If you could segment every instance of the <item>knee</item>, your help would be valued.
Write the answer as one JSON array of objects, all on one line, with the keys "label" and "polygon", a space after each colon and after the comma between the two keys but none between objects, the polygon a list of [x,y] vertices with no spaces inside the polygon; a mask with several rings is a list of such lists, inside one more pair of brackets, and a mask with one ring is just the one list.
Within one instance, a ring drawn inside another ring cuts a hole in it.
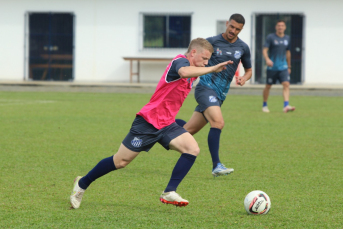
[{"label": "knee", "polygon": [[217,120],[219,121],[215,121],[211,123],[211,126],[212,128],[216,128],[222,130],[223,129],[225,124],[224,120]]},{"label": "knee", "polygon": [[198,156],[200,152],[200,150],[199,146],[194,146],[196,147],[192,147],[187,153],[195,156]]}]

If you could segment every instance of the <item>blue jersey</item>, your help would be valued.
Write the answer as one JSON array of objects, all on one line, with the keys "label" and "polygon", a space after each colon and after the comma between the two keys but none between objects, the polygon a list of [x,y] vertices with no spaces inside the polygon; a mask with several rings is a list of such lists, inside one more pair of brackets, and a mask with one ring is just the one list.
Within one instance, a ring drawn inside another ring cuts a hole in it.
[{"label": "blue jersey", "polygon": [[229,90],[231,82],[234,76],[240,61],[242,62],[244,68],[248,69],[251,68],[251,58],[250,50],[247,44],[238,38],[233,44],[229,42],[223,38],[222,34],[212,37],[206,39],[213,45],[214,51],[208,63],[208,66],[213,66],[223,62],[231,60],[233,63],[226,66],[227,69],[218,73],[211,73],[201,76],[200,79],[199,84],[209,87],[215,91],[217,95],[220,100],[224,101]]},{"label": "blue jersey", "polygon": [[273,65],[272,67],[268,67],[267,70],[282,71],[288,69],[288,66],[286,58],[286,51],[291,49],[290,48],[290,38],[288,35],[284,35],[284,37],[279,37],[275,33],[267,35],[264,47],[267,47],[269,52],[269,58],[273,61]]}]

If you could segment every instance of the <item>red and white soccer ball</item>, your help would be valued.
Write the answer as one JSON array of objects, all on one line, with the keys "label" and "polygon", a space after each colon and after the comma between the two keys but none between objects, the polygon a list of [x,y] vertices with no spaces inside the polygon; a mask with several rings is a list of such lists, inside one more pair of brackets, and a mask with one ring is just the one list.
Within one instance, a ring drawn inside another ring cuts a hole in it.
[{"label": "red and white soccer ball", "polygon": [[268,195],[264,192],[259,190],[256,190],[251,192],[245,197],[244,202],[244,207],[248,214],[260,215],[261,214],[267,214],[269,211],[271,207],[271,201]]}]

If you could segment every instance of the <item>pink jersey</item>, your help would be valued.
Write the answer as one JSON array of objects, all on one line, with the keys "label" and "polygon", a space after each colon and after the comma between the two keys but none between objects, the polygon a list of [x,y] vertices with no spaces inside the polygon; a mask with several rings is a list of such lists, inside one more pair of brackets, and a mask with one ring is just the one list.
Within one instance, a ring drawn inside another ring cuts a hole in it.
[{"label": "pink jersey", "polygon": [[156,89],[150,100],[137,114],[141,116],[148,122],[158,129],[161,129],[175,122],[175,118],[192,87],[193,81],[197,80],[197,77],[189,78],[180,78],[171,82],[167,82],[167,75],[173,63],[173,61],[179,58],[186,58],[186,56],[180,54],[173,59],[171,63],[169,63],[156,88]]}]

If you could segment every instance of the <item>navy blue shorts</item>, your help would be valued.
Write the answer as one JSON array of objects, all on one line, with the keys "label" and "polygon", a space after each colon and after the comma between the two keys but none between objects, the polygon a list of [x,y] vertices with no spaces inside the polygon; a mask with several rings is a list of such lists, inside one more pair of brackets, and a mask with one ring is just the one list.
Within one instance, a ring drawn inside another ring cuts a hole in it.
[{"label": "navy blue shorts", "polygon": [[288,82],[290,81],[290,77],[288,71],[288,69],[285,69],[287,70],[279,71],[267,70],[267,83],[265,83],[269,85],[276,84],[277,80],[281,83],[286,81]]},{"label": "navy blue shorts", "polygon": [[187,132],[185,129],[174,122],[174,123],[161,129],[156,129],[153,125],[149,123],[141,116],[137,116],[134,120],[131,127],[130,131],[125,138],[122,143],[126,147],[131,150],[135,152],[139,152],[144,151],[148,152],[154,145],[157,142],[161,144],[165,149],[169,150],[169,143],[175,138]]},{"label": "navy blue shorts", "polygon": [[198,105],[195,109],[195,111],[202,113],[209,107],[212,106],[217,106],[221,107],[223,101],[221,101],[218,97],[216,92],[212,89],[206,86],[200,85],[198,84],[195,89],[195,98],[198,104]]}]

